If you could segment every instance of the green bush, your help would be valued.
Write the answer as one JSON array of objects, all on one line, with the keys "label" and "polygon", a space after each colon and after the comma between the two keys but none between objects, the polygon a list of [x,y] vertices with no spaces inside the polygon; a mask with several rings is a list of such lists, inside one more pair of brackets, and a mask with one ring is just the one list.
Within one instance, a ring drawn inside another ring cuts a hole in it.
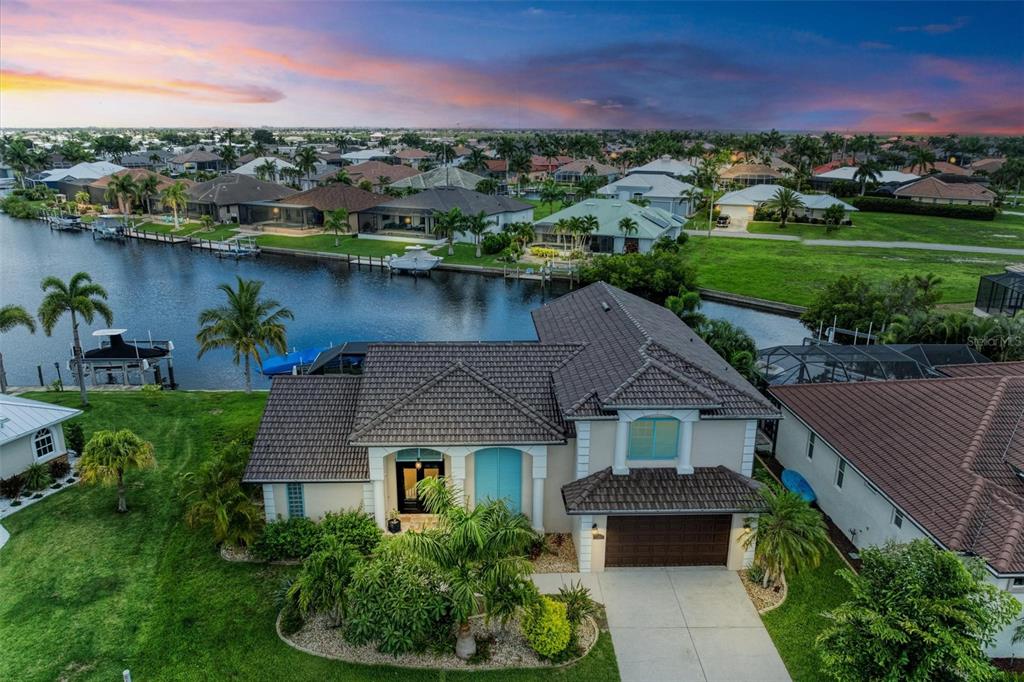
[{"label": "green bush", "polygon": [[323,520],[319,523],[322,535],[326,537],[332,536],[337,538],[339,542],[350,545],[355,548],[363,555],[370,555],[380,542],[383,534],[372,516],[360,510],[350,510],[338,513],[328,512]]},{"label": "green bush", "polygon": [[997,214],[997,209],[991,206],[947,204],[927,204],[909,200],[880,197],[863,196],[851,199],[850,203],[860,210],[867,212],[883,212],[944,217],[964,219],[987,220],[994,220]]},{"label": "green bush", "polygon": [[0,210],[14,218],[27,219],[32,219],[38,217],[39,210],[24,198],[12,195],[0,200]]},{"label": "green bush", "polygon": [[251,547],[254,556],[269,561],[305,558],[316,549],[322,538],[320,528],[310,519],[303,517],[295,517],[285,520],[268,523],[260,536]]},{"label": "green bush", "polygon": [[62,479],[68,475],[70,471],[70,467],[66,458],[67,457],[60,457],[49,462],[48,467],[49,472],[52,478],[56,480]]},{"label": "green bush", "polygon": [[489,255],[499,254],[511,244],[511,237],[505,233],[493,233],[485,236],[481,243],[481,248],[483,253]]},{"label": "green bush", "polygon": [[450,632],[452,625],[448,616],[448,604],[440,589],[442,584],[441,576],[422,563],[403,558],[386,548],[379,554],[362,562],[354,570],[347,594],[347,618],[344,636],[348,642],[358,645],[374,643],[382,653],[397,655],[411,651],[424,651],[442,633]]},{"label": "green bush", "polygon": [[530,647],[543,658],[549,659],[554,658],[567,649],[570,642],[572,631],[567,615],[566,605],[549,597],[542,596],[538,602],[526,610],[522,623],[523,633]]},{"label": "green bush", "polygon": [[283,635],[292,635],[299,631],[303,626],[305,622],[302,612],[294,600],[287,600],[282,608],[281,613],[280,628]]},{"label": "green bush", "polygon": [[86,441],[82,425],[77,421],[72,421],[64,423],[63,429],[66,445],[69,450],[73,450],[79,457],[83,452]]},{"label": "green bush", "polygon": [[698,289],[696,271],[683,254],[658,249],[645,253],[634,253],[596,256],[588,263],[581,265],[579,272],[581,283],[588,284],[598,281],[603,281],[659,304],[663,304],[668,297],[676,295],[682,287],[694,291]]},{"label": "green bush", "polygon": [[53,478],[50,473],[47,465],[37,462],[32,464],[21,473],[26,487],[29,491],[37,491],[47,487],[53,482]]}]

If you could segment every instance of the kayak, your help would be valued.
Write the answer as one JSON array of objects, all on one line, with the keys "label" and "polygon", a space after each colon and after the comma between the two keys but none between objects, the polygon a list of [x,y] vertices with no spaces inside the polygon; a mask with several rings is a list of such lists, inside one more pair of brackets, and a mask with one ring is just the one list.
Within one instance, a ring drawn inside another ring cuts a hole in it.
[{"label": "kayak", "polygon": [[797,494],[803,499],[809,503],[814,502],[816,495],[810,485],[800,473],[791,469],[785,469],[782,473],[781,478],[783,485],[789,490]]}]

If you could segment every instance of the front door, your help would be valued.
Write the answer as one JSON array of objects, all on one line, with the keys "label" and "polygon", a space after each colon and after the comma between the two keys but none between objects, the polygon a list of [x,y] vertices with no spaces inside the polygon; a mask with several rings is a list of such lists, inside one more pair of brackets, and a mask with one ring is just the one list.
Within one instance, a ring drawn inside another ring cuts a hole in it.
[{"label": "front door", "polygon": [[412,462],[399,460],[396,464],[396,475],[398,491],[398,510],[403,513],[422,513],[426,511],[423,506],[418,494],[417,484],[425,478],[444,476],[444,466],[443,461]]}]

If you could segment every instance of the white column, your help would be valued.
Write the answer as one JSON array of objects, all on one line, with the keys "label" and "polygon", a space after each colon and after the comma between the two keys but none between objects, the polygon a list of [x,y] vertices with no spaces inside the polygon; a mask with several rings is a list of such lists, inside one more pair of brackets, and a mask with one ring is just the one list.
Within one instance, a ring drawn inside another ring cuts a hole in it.
[{"label": "white column", "polygon": [[580,421],[576,423],[576,431],[577,435],[576,442],[576,479],[584,478],[589,475],[590,448],[591,446],[591,423],[588,421]]},{"label": "white column", "polygon": [[621,414],[616,425],[616,434],[613,464],[613,474],[621,475],[629,474],[629,470],[626,464],[629,436],[629,422]]},{"label": "white column", "polygon": [[744,444],[742,458],[741,469],[741,473],[746,476],[752,476],[757,432],[757,420],[748,420],[746,423]]},{"label": "white column", "polygon": [[581,573],[590,573],[592,566],[592,531],[593,517],[589,515],[584,515],[579,517],[578,523],[579,525],[579,541],[577,549],[578,555],[578,565]]},{"label": "white column", "polygon": [[382,528],[386,527],[385,497],[384,480],[373,480],[374,516],[377,525]]},{"label": "white column", "polygon": [[[455,486],[466,496],[466,460],[468,452],[463,449],[456,450],[455,448],[447,450],[451,463],[451,471],[449,475]],[[464,503],[469,507],[469,501],[465,498]]]},{"label": "white column", "polygon": [[681,429],[678,447],[677,468],[677,473],[682,474],[692,474],[694,469],[691,463],[693,430],[693,421],[681,421]]},{"label": "white column", "polygon": [[262,490],[266,521],[269,523],[277,520],[276,506],[273,491],[273,484],[262,484]]},{"label": "white column", "polygon": [[369,473],[373,488],[374,516],[377,525],[382,528],[386,528],[386,503],[384,483],[385,474],[384,469],[384,459],[387,453],[385,448],[372,447],[368,449],[368,455]]},{"label": "white column", "polygon": [[534,451],[531,456],[532,462],[532,478],[533,482],[532,493],[532,527],[538,532],[543,533],[544,507],[544,487],[547,470],[547,456],[546,447],[541,451]]}]

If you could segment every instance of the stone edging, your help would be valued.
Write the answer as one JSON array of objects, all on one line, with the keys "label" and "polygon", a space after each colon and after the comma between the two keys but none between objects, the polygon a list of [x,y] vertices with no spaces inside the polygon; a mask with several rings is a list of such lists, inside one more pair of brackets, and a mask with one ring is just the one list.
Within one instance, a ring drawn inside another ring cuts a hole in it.
[{"label": "stone edging", "polygon": [[226,546],[222,544],[218,549],[218,553],[221,559],[230,563],[261,564],[266,564],[274,566],[298,566],[302,564],[302,560],[285,560],[269,561],[253,558],[247,555],[241,557],[229,555],[226,551]]},{"label": "stone edging", "polygon": [[783,594],[779,602],[773,605],[757,611],[761,615],[768,613],[782,606],[786,601],[788,597],[788,580],[787,582],[784,572],[781,577]]},{"label": "stone edging", "polygon": [[[520,670],[540,670],[566,668],[575,664],[589,655],[600,638],[601,630],[595,619],[588,615],[587,619],[597,634],[590,646],[577,657],[561,663],[540,666],[520,667],[477,665],[464,669],[470,672],[478,671],[507,670],[511,671]],[[307,648],[293,642],[282,633],[280,626],[282,611],[279,611],[275,621],[275,631],[280,640],[292,648],[315,657],[359,665],[382,665],[380,664],[371,664],[354,661],[335,655],[318,652]],[[391,667],[409,670],[445,670],[462,671],[463,669],[454,669],[404,665],[396,663],[388,663]],[[472,618],[483,618],[482,614]]]}]

